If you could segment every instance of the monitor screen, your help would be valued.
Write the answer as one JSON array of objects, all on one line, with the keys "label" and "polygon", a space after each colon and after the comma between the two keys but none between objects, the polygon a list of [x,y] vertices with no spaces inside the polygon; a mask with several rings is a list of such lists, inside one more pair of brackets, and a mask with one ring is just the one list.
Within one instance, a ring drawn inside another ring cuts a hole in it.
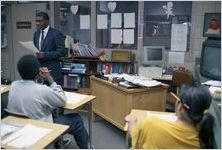
[{"label": "monitor screen", "polygon": [[148,65],[155,65],[160,66],[162,65],[164,56],[163,57],[164,47],[162,46],[145,46],[144,49],[144,55],[143,64]]},{"label": "monitor screen", "polygon": [[207,41],[203,43],[202,51],[201,56],[200,72],[202,76],[206,77],[212,80],[221,80],[221,52],[220,41],[219,43],[211,41]]}]

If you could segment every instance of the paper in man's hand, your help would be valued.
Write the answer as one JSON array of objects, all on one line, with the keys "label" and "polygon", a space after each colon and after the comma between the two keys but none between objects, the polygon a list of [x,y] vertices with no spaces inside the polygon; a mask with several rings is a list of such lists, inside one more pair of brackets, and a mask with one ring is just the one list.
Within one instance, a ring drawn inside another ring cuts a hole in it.
[{"label": "paper in man's hand", "polygon": [[39,51],[34,45],[32,41],[28,41],[22,42],[24,41],[19,41],[20,44],[27,49],[32,52],[35,53],[39,52]]}]

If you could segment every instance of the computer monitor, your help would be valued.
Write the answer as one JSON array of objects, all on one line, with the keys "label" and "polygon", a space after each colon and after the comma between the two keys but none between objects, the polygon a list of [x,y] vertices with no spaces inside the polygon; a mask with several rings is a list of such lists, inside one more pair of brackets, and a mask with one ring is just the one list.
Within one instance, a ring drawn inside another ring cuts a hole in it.
[{"label": "computer monitor", "polygon": [[207,78],[209,78],[209,80],[221,80],[221,41],[219,40],[210,40],[208,39],[203,43],[201,55],[200,70],[201,75]]},{"label": "computer monitor", "polygon": [[144,46],[143,65],[158,66],[162,66],[164,57],[164,48],[165,50],[164,46]]}]

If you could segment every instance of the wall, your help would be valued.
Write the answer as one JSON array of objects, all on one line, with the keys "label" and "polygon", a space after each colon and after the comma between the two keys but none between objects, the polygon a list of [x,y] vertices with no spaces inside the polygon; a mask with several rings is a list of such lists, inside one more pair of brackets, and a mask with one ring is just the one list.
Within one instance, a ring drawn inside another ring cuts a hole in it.
[{"label": "wall", "polygon": [[203,33],[204,14],[205,13],[214,13],[216,12],[221,13],[221,2],[219,1],[194,1],[192,5],[192,18],[191,23],[192,21],[191,33],[191,37],[190,41],[191,43],[190,50],[192,50],[188,53],[186,55],[185,61],[187,62],[191,71],[194,72],[195,64],[195,60],[196,58],[200,58],[201,54],[202,44],[206,39],[206,37],[203,37],[202,33]]},{"label": "wall", "polygon": [[[1,76],[13,79],[17,79],[18,75],[16,72],[16,64],[19,57],[24,54],[20,46],[16,44],[16,41],[26,39],[32,40],[32,32],[34,32],[34,27],[29,35],[23,34],[26,32],[17,32],[15,26],[15,22],[18,17],[24,16],[29,17],[25,14],[32,14],[33,10],[37,8],[27,7],[31,4],[19,4],[20,9],[18,9],[18,4],[14,2],[11,9],[9,6],[9,13],[7,14],[9,18],[9,22],[7,22],[9,25],[8,31],[9,35],[8,47],[1,50],[2,56],[1,67],[3,72]],[[204,18],[204,13],[209,12],[221,12],[221,1],[194,1],[192,4],[192,20],[190,46],[190,51],[186,53],[185,58],[185,62],[188,66],[191,71],[194,72],[195,66],[195,59],[200,57],[202,42],[207,38],[202,37],[203,26]],[[132,50],[136,55],[136,59],[139,65],[141,64],[143,49],[143,38],[138,38],[137,50]],[[96,44],[96,20],[91,18],[91,42],[94,47]],[[54,20],[56,25],[57,18],[52,12],[58,10],[58,8],[54,10],[54,6],[56,2],[50,2],[50,13],[51,17],[56,19],[51,21],[53,26]],[[92,18],[96,18],[96,1],[91,1],[91,12]],[[143,11],[144,5],[144,1],[139,1],[139,11]],[[100,51],[105,50],[107,54],[111,54],[111,49],[99,49]],[[39,9],[45,9],[45,5],[40,3]],[[34,16],[31,16],[33,23],[35,22]],[[34,3],[35,7],[37,6],[37,3]],[[11,21],[13,27],[10,27]],[[21,12],[18,10],[22,10]]]},{"label": "wall", "polygon": [[[19,41],[32,41],[33,39],[33,34],[36,28],[35,21],[36,16],[36,11],[46,11],[46,3],[37,3],[19,4],[16,2],[8,2],[7,5],[7,33],[8,37],[7,42],[8,44],[6,49],[2,49],[1,52],[1,58],[2,56],[1,62],[2,74],[1,74],[3,78],[12,79],[10,80],[20,79],[20,76],[17,71],[17,63],[20,58],[21,57],[26,54],[33,54],[27,50],[19,44]],[[16,25],[17,21],[30,21],[31,23],[31,28],[29,29],[18,29]]]}]

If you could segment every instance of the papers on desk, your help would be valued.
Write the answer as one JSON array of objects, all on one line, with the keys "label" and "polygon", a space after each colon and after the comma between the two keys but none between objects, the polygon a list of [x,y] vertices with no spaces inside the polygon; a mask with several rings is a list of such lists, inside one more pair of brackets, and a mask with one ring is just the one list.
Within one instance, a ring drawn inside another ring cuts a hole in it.
[{"label": "papers on desk", "polygon": [[75,103],[73,104],[77,103],[82,100],[86,98],[87,98],[88,95],[81,94],[73,92],[68,92],[66,91],[64,92],[66,97],[67,97],[67,103]]},{"label": "papers on desk", "polygon": [[31,52],[36,53],[40,51],[34,46],[34,45],[32,41],[28,41],[22,42],[24,41],[19,41],[20,44]]},{"label": "papers on desk", "polygon": [[8,137],[2,141],[2,144],[6,144],[10,146],[12,146],[18,148],[27,148],[39,141],[42,138],[50,132],[53,130],[51,129],[43,128],[39,127],[29,124],[28,124],[24,126],[24,127],[12,134]]},{"label": "papers on desk", "polygon": [[152,80],[149,78],[141,76],[131,76],[127,74],[122,74],[122,76],[125,80],[130,82],[134,84],[146,87],[153,87],[161,85],[161,82],[155,81],[157,80]]},{"label": "papers on desk", "polygon": [[15,124],[2,121],[1,124],[1,139],[2,139],[7,136],[20,129],[21,128],[23,127],[20,125]]},{"label": "papers on desk", "polygon": [[149,112],[148,111],[146,115],[148,116],[146,117],[151,116],[155,116],[159,118],[167,121],[174,122],[176,121],[177,117],[175,114],[154,114]]},{"label": "papers on desk", "polygon": [[116,77],[117,78],[123,78],[127,81],[133,84],[145,87],[153,87],[161,85],[161,84],[162,83],[155,80],[150,79],[152,78],[141,76],[132,75],[124,74],[110,74],[112,75],[107,75],[105,76],[110,78],[109,79]]},{"label": "papers on desk", "polygon": [[220,81],[211,80],[207,81],[201,84],[208,85],[217,87],[221,87],[221,81]]}]

